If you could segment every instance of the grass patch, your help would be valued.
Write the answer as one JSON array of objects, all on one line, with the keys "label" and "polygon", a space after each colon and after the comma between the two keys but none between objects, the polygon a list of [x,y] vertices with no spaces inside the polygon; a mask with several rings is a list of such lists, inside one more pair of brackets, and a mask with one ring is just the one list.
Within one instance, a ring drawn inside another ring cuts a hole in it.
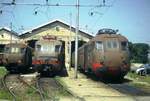
[{"label": "grass patch", "polygon": [[12,100],[12,97],[9,92],[4,89],[3,86],[2,81],[1,80],[3,76],[4,78],[4,76],[7,72],[7,71],[4,67],[0,66],[0,99],[5,99]]},{"label": "grass patch", "polygon": [[[21,91],[23,92],[18,96],[18,101],[39,101],[40,100],[40,96],[39,95],[35,89],[31,87],[26,87],[25,90]],[[33,86],[34,86],[34,85],[33,84]]]},{"label": "grass patch", "polygon": [[9,92],[2,89],[0,89],[0,99],[5,99],[12,100],[12,97]]},{"label": "grass patch", "polygon": [[129,84],[140,89],[149,93],[150,93],[150,85],[146,85],[141,83],[132,82],[134,83],[131,83]]},{"label": "grass patch", "polygon": [[67,87],[66,82],[65,84],[63,80],[60,79],[62,78],[58,76],[57,75],[54,79],[60,83],[62,85],[64,86],[62,87]]},{"label": "grass patch", "polygon": [[7,72],[7,70],[3,67],[0,66],[0,78],[2,78]]},{"label": "grass patch", "polygon": [[132,80],[134,81],[129,83],[129,84],[134,86],[140,89],[150,93],[150,76],[141,76],[135,73],[129,72],[127,75],[127,77],[134,79]]},{"label": "grass patch", "polygon": [[127,77],[129,77],[133,79],[134,80],[140,81],[141,82],[145,82],[149,84],[150,84],[150,76],[141,76],[135,73],[133,73],[129,72],[127,75]]},{"label": "grass patch", "polygon": [[58,95],[65,96],[71,96],[71,94],[66,90],[68,89],[66,83],[63,82],[60,77],[57,76],[54,78],[61,86],[58,91],[58,93],[57,91]]},{"label": "grass patch", "polygon": [[31,95],[32,95],[36,92],[33,88],[29,87],[28,88],[26,91],[26,94]]}]

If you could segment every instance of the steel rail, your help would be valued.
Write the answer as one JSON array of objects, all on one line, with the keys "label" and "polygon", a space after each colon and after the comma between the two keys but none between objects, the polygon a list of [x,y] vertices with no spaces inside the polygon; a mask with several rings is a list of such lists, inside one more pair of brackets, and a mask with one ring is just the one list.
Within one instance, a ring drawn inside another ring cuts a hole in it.
[{"label": "steel rail", "polygon": [[13,97],[13,101],[17,101],[17,98],[15,94],[12,90],[10,90],[12,89],[7,86],[6,81],[7,76],[11,75],[8,73],[6,74],[5,75],[2,79],[3,86],[4,86],[11,95]]},{"label": "steel rail", "polygon": [[[18,78],[22,83],[35,90],[36,92],[39,93],[41,99],[41,101],[45,101],[44,93],[41,91],[41,88],[39,87],[38,80],[36,81],[36,87],[34,87],[28,84],[26,81],[23,80],[20,76],[19,74]],[[38,79],[39,79],[39,78]]]},{"label": "steel rail", "polygon": [[46,98],[45,97],[43,90],[40,86],[39,80],[40,80],[39,76],[36,83],[36,87],[39,89],[39,93],[41,97],[41,101],[45,101]]}]

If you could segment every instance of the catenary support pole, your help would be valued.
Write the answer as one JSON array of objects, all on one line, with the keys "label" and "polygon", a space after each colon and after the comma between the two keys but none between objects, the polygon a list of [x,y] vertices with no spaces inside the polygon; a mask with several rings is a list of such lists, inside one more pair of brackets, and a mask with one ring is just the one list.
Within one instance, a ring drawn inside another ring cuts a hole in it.
[{"label": "catenary support pole", "polygon": [[77,75],[78,70],[77,72],[78,62],[78,39],[79,25],[79,0],[76,0],[76,10],[77,8],[76,15],[76,29],[75,42],[75,78],[79,77]]}]

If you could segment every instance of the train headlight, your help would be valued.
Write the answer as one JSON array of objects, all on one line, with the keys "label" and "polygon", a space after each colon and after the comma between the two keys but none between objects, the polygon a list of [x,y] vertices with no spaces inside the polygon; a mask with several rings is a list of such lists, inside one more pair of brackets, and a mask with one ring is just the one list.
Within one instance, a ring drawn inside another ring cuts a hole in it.
[{"label": "train headlight", "polygon": [[18,60],[17,63],[20,64],[22,63],[22,60]]}]

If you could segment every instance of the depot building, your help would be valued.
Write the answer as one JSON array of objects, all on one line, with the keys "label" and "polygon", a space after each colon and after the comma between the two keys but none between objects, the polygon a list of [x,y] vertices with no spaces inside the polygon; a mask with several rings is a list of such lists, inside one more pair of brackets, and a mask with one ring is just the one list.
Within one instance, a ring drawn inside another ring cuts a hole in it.
[{"label": "depot building", "polygon": [[[38,26],[22,33],[19,36],[17,33],[5,28],[1,28],[0,31],[0,49],[2,53],[5,44],[12,42],[12,43],[21,42],[28,42],[30,46],[34,48],[34,45],[37,40],[44,40],[44,38],[54,37],[58,40],[61,40],[66,44],[64,45],[65,49],[65,64],[67,68],[70,65],[71,53],[72,52],[75,50],[75,39],[76,31],[75,27],[71,26],[63,21],[58,20],[54,20]],[[87,33],[83,31],[79,30],[78,37],[79,43],[79,47],[84,44],[84,43],[89,41],[93,36],[88,33]]]}]

